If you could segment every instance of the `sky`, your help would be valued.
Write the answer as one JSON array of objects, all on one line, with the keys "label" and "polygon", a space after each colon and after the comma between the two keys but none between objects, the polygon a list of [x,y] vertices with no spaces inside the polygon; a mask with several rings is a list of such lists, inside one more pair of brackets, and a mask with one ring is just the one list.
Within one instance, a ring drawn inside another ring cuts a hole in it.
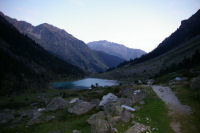
[{"label": "sky", "polygon": [[87,43],[92,41],[105,40],[122,44],[128,47],[141,49],[149,52],[153,49],[180,26],[182,20],[188,19],[192,15],[200,8],[200,0],[0,0],[0,10],[6,15],[17,19],[26,21],[36,26],[42,23],[48,23],[65,30],[77,38]]}]

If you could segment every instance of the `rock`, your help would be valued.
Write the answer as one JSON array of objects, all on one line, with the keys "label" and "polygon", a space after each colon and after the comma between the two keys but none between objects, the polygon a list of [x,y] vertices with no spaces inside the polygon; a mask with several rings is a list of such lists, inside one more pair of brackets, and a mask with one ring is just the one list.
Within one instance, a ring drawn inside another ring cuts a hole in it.
[{"label": "rock", "polygon": [[113,125],[120,121],[120,116],[115,116],[113,117],[112,118],[113,123],[114,121]]},{"label": "rock", "polygon": [[124,109],[121,113],[120,118],[123,122],[129,122],[131,120],[132,116],[132,115],[128,110]]},{"label": "rock", "polygon": [[142,84],[142,81],[140,80],[138,80],[138,84]]},{"label": "rock", "polygon": [[153,79],[149,79],[148,81],[147,79],[147,85],[150,85],[148,86],[153,85],[154,81]]},{"label": "rock", "polygon": [[103,107],[106,114],[107,115],[113,116],[114,115],[121,115],[119,114],[123,111],[122,110],[120,102],[116,102],[114,103],[109,103],[107,104]]},{"label": "rock", "polygon": [[173,80],[180,81],[183,79],[179,77],[177,77]]},{"label": "rock", "polygon": [[77,130],[73,130],[72,133],[81,133],[81,131]]},{"label": "rock", "polygon": [[132,97],[132,94],[133,90],[129,88],[123,88],[119,93],[120,96],[123,97],[128,98]]},{"label": "rock", "polygon": [[5,111],[0,112],[0,122],[1,124],[6,123],[11,120],[14,119],[14,111],[7,109],[3,110]]},{"label": "rock", "polygon": [[37,111],[40,112],[44,111],[46,109],[44,108],[38,108]]},{"label": "rock", "polygon": [[91,133],[110,133],[111,131],[110,125],[109,125],[108,121],[102,119],[99,119],[95,120],[95,121],[91,126]]},{"label": "rock", "polygon": [[99,99],[93,99],[89,102],[91,103],[95,105],[96,105],[96,107],[99,105],[100,101]]},{"label": "rock", "polygon": [[130,99],[131,101],[128,102],[127,100],[128,103],[129,105],[130,106],[135,103],[140,101],[146,97],[146,93],[142,90],[138,89],[139,90],[133,90],[129,88],[124,88],[126,89],[122,89],[119,94],[120,96],[121,94],[121,97]]},{"label": "rock", "polygon": [[190,82],[190,88],[194,90],[196,89],[200,89],[200,76],[193,78]]},{"label": "rock", "polygon": [[91,117],[86,121],[90,124],[94,124],[97,119],[104,119],[102,120],[106,119],[106,117],[103,111],[101,111],[97,113],[92,115],[93,116],[89,116]]},{"label": "rock", "polygon": [[86,113],[91,110],[95,107],[95,105],[88,102],[87,102],[80,100],[79,101],[75,103],[72,107],[68,109],[68,112],[78,115],[82,115],[82,114]]},{"label": "rock", "polygon": [[46,120],[46,122],[50,121],[56,118],[54,117],[56,116],[51,115],[49,116],[47,116],[45,120]]},{"label": "rock", "polygon": [[40,112],[36,110],[36,111],[33,112],[33,117],[26,123],[29,125],[31,125],[41,123],[41,119],[40,118],[42,114],[40,113],[42,112]]},{"label": "rock", "polygon": [[49,104],[47,105],[46,110],[49,111],[54,111],[59,109],[63,109],[67,107],[68,107],[68,105],[66,101],[62,98],[60,97],[55,97],[57,98],[53,98]]},{"label": "rock", "polygon": [[129,111],[133,111],[131,112],[137,111],[133,108],[125,105],[121,105],[121,108],[123,108]]},{"label": "rock", "polygon": [[108,103],[116,102],[118,99],[118,97],[111,93],[107,93],[109,94],[103,96],[102,100],[100,102],[99,106],[103,106],[107,104]]},{"label": "rock", "polygon": [[79,98],[75,98],[73,99],[68,103],[72,104],[78,101],[79,100],[81,100]]},{"label": "rock", "polygon": [[123,105],[132,106],[133,104],[133,100],[130,98],[120,98],[119,101],[121,105]]},{"label": "rock", "polygon": [[134,95],[138,95],[136,94],[141,93],[141,90],[134,90],[133,93]]},{"label": "rock", "polygon": [[142,124],[135,122],[134,121],[134,125],[128,129],[125,133],[142,133],[147,130],[150,130],[150,127],[148,126],[146,126]]}]

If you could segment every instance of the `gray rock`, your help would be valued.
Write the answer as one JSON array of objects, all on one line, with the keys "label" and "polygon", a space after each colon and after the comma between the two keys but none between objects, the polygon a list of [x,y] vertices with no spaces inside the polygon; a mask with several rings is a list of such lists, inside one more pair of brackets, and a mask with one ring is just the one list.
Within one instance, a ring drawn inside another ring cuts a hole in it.
[{"label": "gray rock", "polygon": [[99,106],[103,106],[109,103],[116,102],[118,99],[118,97],[111,93],[107,93],[109,94],[103,96],[102,100],[100,102]]},{"label": "gray rock", "polygon": [[91,126],[91,133],[110,133],[111,131],[110,125],[109,125],[108,121],[101,119],[97,119]]},{"label": "gray rock", "polygon": [[1,112],[0,113],[0,122],[1,124],[6,123],[10,120],[14,119],[14,111],[7,109]]},{"label": "gray rock", "polygon": [[48,122],[56,118],[55,116],[51,115],[49,117],[48,115],[45,119],[47,123]]},{"label": "gray rock", "polygon": [[127,98],[128,96],[128,98],[132,97],[132,94],[133,90],[129,88],[123,88],[119,93],[120,96],[123,97]]},{"label": "gray rock", "polygon": [[57,98],[53,98],[49,104],[47,105],[46,110],[49,111],[54,111],[59,109],[63,109],[67,107],[68,107],[68,105],[66,101],[62,98],[60,97],[55,97]]},{"label": "gray rock", "polygon": [[88,102],[87,102],[80,100],[73,105],[73,106],[68,109],[68,112],[78,115],[81,115],[88,112],[94,108],[95,106],[95,105]]},{"label": "gray rock", "polygon": [[96,107],[99,105],[100,101],[99,99],[93,99],[89,102],[91,103],[95,105],[96,105]]},{"label": "gray rock", "polygon": [[147,85],[150,85],[148,86],[153,85],[154,81],[153,79],[149,79],[148,81],[147,79]]},{"label": "gray rock", "polygon": [[150,127],[148,126],[146,126],[142,124],[135,122],[134,121],[134,125],[128,129],[125,133],[142,133],[147,130],[150,130]]},{"label": "gray rock", "polygon": [[41,123],[41,119],[40,118],[42,114],[42,113],[36,110],[33,112],[33,117],[26,123],[29,125],[37,124]]},{"label": "gray rock", "polygon": [[75,103],[79,100],[81,99],[78,98],[74,98],[68,103],[72,104]]},{"label": "gray rock", "polygon": [[73,130],[72,133],[81,133],[81,131],[77,130]]},{"label": "gray rock", "polygon": [[129,111],[124,109],[121,113],[120,115],[120,119],[124,122],[129,122],[131,120],[132,116],[132,115]]},{"label": "gray rock", "polygon": [[194,90],[199,89],[200,89],[200,76],[193,78],[190,82],[190,88]]},{"label": "gray rock", "polygon": [[116,102],[114,103],[110,103],[106,104],[103,108],[105,113],[106,113],[106,115],[114,116],[115,115],[121,115],[119,114],[123,111],[122,110],[120,102]]},{"label": "gray rock", "polygon": [[132,106],[133,104],[133,100],[130,98],[120,98],[119,101],[121,105],[123,105]]},{"label": "gray rock", "polygon": [[106,118],[106,117],[103,111],[101,111],[97,113],[92,115],[93,116],[89,116],[91,117],[86,121],[90,124],[94,124],[97,119],[101,119],[105,120]]},{"label": "gray rock", "polygon": [[122,108],[126,110],[131,111],[133,112],[137,110],[129,106],[123,105],[121,105],[121,109]]}]

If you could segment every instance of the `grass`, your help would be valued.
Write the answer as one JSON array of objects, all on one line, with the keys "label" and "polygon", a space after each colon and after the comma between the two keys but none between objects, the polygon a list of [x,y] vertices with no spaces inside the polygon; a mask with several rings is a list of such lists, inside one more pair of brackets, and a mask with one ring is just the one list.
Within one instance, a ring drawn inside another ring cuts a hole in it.
[{"label": "grass", "polygon": [[[153,133],[174,133],[170,126],[170,119],[168,116],[168,110],[164,103],[160,100],[152,90],[151,87],[143,87],[147,93],[149,95],[144,99],[145,103],[144,105],[135,104],[141,107],[141,109],[140,110],[133,113],[135,117],[131,120],[137,121],[135,122],[143,123],[143,124],[151,127],[152,128],[158,128],[158,131],[153,131]],[[117,126],[117,128],[120,133],[125,131],[130,127],[133,125],[130,123],[118,123]],[[136,88],[142,88],[141,86],[137,86]],[[146,119],[148,118],[149,120]]]}]

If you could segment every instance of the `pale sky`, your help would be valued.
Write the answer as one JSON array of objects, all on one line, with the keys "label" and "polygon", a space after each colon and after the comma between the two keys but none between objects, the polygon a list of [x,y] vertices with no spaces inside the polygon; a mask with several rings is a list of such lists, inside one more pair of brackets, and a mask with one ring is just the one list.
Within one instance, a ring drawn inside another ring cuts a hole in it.
[{"label": "pale sky", "polygon": [[155,48],[159,43],[167,37],[179,27],[182,20],[189,18],[193,14],[200,8],[200,0],[0,0],[0,11],[9,16],[15,18],[19,20],[24,20],[34,25],[37,25],[43,23],[48,23],[60,28],[65,29],[69,33],[86,43],[93,41],[106,40],[126,45],[128,47],[141,49],[149,52]]}]

